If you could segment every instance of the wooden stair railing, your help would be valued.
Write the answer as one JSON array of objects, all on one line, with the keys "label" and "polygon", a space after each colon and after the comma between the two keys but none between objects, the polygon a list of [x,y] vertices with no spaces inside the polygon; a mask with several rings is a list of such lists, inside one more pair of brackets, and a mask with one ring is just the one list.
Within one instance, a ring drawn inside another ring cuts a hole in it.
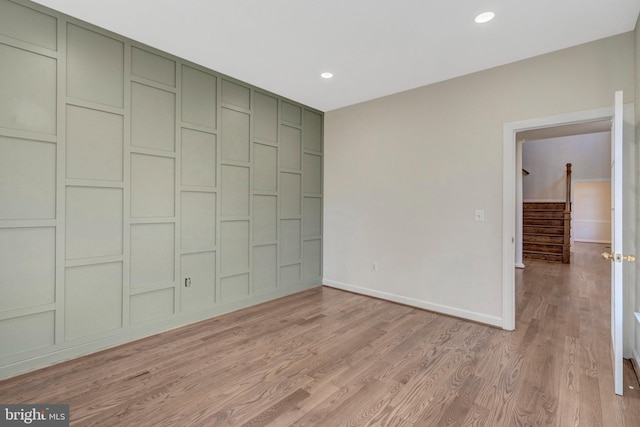
[{"label": "wooden stair railing", "polygon": [[563,256],[563,260],[562,262],[566,264],[570,263],[570,238],[571,216],[571,190],[572,168],[572,164],[567,162],[566,167],[566,194],[564,214],[564,233]]}]

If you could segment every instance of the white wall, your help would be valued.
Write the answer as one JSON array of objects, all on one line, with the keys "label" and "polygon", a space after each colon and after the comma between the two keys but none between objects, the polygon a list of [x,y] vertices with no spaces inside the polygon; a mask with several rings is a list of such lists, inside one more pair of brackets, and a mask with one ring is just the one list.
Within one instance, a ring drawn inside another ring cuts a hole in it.
[{"label": "white wall", "polygon": [[611,239],[611,182],[575,182],[573,186],[572,223],[572,240],[580,242],[605,243],[610,243]]},{"label": "white wall", "polygon": [[523,177],[523,200],[555,200],[564,201],[566,197],[566,163],[572,163],[572,180],[598,180],[610,178],[610,131],[590,134],[562,137],[531,141],[526,141],[523,145],[523,166],[530,174]]},{"label": "white wall", "polygon": [[[324,283],[338,287],[386,298],[500,326],[502,322],[502,132],[504,123],[550,115],[611,106],[615,90],[624,89],[627,103],[633,100],[634,44],[632,32],[572,48],[330,112],[325,115]],[[485,210],[485,222],[474,222],[474,211]],[[371,261],[378,261],[378,272],[371,271]]]}]

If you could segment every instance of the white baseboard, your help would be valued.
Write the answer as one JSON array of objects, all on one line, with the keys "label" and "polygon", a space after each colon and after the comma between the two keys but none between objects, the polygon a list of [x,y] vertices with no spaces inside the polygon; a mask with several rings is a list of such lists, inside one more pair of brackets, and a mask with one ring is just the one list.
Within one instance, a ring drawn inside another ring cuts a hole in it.
[{"label": "white baseboard", "polygon": [[640,380],[640,356],[636,350],[634,348],[633,352],[633,356],[632,361],[634,372],[639,382]]},{"label": "white baseboard", "polygon": [[526,267],[525,264],[521,263],[517,263],[516,262],[515,267],[519,269],[524,269]]},{"label": "white baseboard", "polygon": [[608,240],[598,240],[580,239],[574,239],[574,242],[589,243],[609,244],[612,243]]},{"label": "white baseboard", "polygon": [[501,328],[503,328],[503,322],[502,318],[497,317],[444,305],[380,291],[370,289],[331,280],[324,279],[322,283],[326,286],[359,294],[373,297],[406,305],[431,311],[481,323]]}]

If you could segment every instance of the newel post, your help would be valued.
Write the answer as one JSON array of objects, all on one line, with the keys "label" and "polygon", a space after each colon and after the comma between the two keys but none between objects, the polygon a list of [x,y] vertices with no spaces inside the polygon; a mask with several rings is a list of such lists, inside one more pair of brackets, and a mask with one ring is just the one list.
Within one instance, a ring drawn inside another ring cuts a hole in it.
[{"label": "newel post", "polygon": [[567,162],[566,167],[566,194],[564,214],[564,228],[563,259],[563,263],[570,263],[570,238],[571,216],[571,184],[572,164]]}]

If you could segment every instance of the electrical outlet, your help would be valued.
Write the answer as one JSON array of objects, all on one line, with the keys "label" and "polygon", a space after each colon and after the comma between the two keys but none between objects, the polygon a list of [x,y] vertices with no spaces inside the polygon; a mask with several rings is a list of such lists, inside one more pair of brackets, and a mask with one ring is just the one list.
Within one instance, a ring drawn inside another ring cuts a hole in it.
[{"label": "electrical outlet", "polygon": [[378,263],[376,261],[372,261],[371,264],[371,269],[373,272],[377,272],[378,270]]},{"label": "electrical outlet", "polygon": [[187,278],[185,278],[185,287],[191,287],[191,278],[189,277]]}]

